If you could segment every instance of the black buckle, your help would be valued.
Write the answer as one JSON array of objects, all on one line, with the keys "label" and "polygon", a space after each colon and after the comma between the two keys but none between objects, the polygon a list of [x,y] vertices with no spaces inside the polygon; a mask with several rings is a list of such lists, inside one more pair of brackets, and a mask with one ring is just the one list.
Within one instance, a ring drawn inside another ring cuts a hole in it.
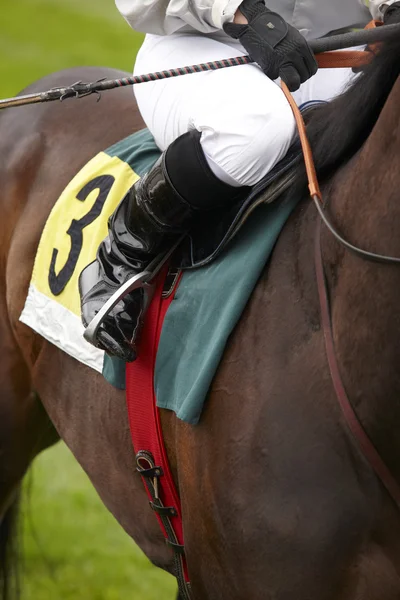
[{"label": "black buckle", "polygon": [[162,467],[158,466],[153,466],[155,467],[145,469],[138,466],[137,469],[141,476],[152,479],[157,478],[163,476],[163,471]]},{"label": "black buckle", "polygon": [[161,506],[151,501],[149,503],[151,507],[155,512],[161,516],[172,517],[170,516],[175,517],[177,516],[177,512],[175,508],[171,506],[169,507]]},{"label": "black buckle", "polygon": [[166,544],[171,547],[176,554],[183,555],[185,554],[184,546],[180,544],[172,542],[170,539],[165,539]]}]

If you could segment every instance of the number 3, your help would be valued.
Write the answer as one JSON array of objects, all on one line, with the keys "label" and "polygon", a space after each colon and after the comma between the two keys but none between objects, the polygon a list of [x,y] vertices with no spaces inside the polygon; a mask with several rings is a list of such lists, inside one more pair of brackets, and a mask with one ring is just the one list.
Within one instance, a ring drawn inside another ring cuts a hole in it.
[{"label": "number 3", "polygon": [[78,220],[72,219],[71,223],[66,233],[71,237],[71,248],[66,262],[57,275],[55,271],[55,266],[59,250],[54,247],[49,270],[48,281],[51,292],[57,296],[62,292],[72,276],[79,258],[83,243],[83,229],[92,223],[100,214],[114,182],[115,178],[111,175],[103,175],[97,177],[86,184],[77,194],[76,198],[81,201],[85,201],[90,193],[97,188],[99,193],[94,204],[88,213]]}]

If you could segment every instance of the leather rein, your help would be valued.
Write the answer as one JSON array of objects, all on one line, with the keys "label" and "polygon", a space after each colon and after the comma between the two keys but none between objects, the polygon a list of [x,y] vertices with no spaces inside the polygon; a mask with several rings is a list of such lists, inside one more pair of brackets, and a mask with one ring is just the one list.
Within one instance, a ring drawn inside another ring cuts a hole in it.
[{"label": "leather rein", "polygon": [[[282,88],[294,114],[300,138],[307,174],[310,196],[316,206],[319,216],[317,224],[315,247],[315,264],[321,315],[321,323],[324,335],[327,358],[332,381],[339,404],[347,424],[365,458],[386,489],[397,506],[400,510],[400,486],[380,456],[373,443],[365,431],[356,414],[347,395],[341,376],[335,352],[330,309],[327,286],[324,270],[321,246],[321,226],[322,222],[339,243],[362,259],[387,264],[400,264],[400,258],[373,253],[353,245],[343,237],[331,223],[324,209],[324,204],[318,181],[310,145],[307,137],[305,124],[302,116],[286,85],[282,81]],[[318,57],[319,67],[353,67],[368,63],[374,57],[373,52],[350,52],[326,53]]]}]

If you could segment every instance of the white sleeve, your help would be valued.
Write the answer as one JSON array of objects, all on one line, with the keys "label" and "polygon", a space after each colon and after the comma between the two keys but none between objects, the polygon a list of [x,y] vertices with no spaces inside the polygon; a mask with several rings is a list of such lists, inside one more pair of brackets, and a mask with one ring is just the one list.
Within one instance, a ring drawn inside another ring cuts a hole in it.
[{"label": "white sleeve", "polygon": [[385,11],[387,7],[393,4],[399,0],[359,0],[360,3],[365,6],[370,10],[372,17],[376,20],[382,20]]},{"label": "white sleeve", "polygon": [[140,32],[162,35],[168,35],[188,25],[203,33],[208,33],[222,29],[225,22],[231,22],[236,11],[243,0],[114,0],[119,11],[132,28]]}]

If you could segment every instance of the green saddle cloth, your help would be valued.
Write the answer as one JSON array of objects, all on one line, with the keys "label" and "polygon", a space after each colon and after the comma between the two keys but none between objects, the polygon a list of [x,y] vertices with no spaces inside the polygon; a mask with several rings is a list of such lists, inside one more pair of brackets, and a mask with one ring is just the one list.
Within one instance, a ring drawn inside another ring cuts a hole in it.
[{"label": "green saddle cloth", "polygon": [[[209,388],[222,356],[225,346],[247,303],[260,275],[269,259],[280,232],[298,201],[293,198],[258,207],[248,219],[236,237],[216,260],[206,267],[184,272],[178,289],[165,317],[156,359],[155,376],[155,389],[158,407],[173,410],[180,419],[195,425],[200,418]],[[140,176],[147,172],[159,155],[159,151],[149,131],[144,129],[105,151],[127,161]],[[125,387],[125,364],[116,358],[105,357],[103,374],[110,383],[120,388]]]}]

